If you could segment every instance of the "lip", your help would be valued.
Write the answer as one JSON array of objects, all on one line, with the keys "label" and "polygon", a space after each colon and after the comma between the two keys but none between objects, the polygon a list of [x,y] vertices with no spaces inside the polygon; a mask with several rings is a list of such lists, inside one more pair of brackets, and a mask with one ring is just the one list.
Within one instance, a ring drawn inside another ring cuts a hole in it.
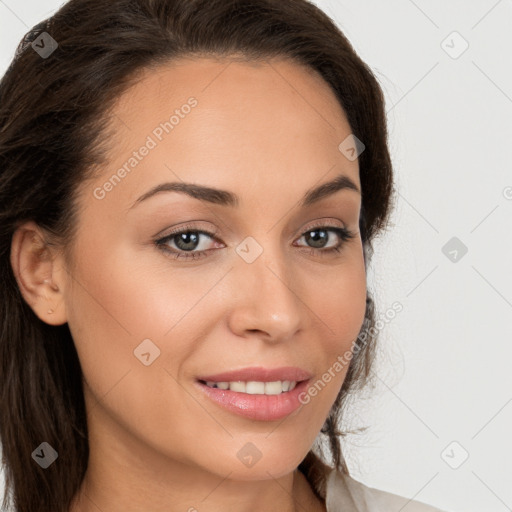
[{"label": "lip", "polygon": [[[303,405],[299,400],[299,395],[306,390],[312,374],[302,369],[294,367],[285,367],[270,369],[253,367],[234,371],[199,377],[195,384],[208,397],[216,404],[231,412],[253,420],[266,421],[274,421],[279,420],[291,414]],[[276,395],[251,394],[208,387],[204,381],[222,382],[239,381],[251,381],[270,382],[280,380],[288,380],[298,382],[293,390]]]},{"label": "lip", "polygon": [[245,381],[251,381],[268,382],[289,380],[298,382],[312,378],[312,373],[300,368],[288,366],[288,367],[273,368],[273,369],[261,367],[249,367],[232,371],[220,373],[214,375],[198,376],[198,380],[218,382]]}]

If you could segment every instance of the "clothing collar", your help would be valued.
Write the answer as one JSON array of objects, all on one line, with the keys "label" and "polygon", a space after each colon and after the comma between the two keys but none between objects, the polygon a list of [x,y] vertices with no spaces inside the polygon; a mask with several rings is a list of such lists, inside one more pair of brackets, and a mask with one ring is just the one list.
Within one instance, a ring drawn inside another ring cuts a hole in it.
[{"label": "clothing collar", "polygon": [[364,491],[364,487],[358,482],[351,477],[331,468],[327,475],[325,498],[326,508],[327,512],[367,512],[373,510],[367,500],[367,495]]}]

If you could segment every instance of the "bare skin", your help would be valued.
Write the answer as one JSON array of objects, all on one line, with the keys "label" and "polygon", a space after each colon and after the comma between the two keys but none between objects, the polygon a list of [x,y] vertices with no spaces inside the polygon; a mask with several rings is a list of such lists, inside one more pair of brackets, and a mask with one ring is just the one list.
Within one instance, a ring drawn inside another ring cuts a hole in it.
[{"label": "bare skin", "polygon": [[[358,160],[347,159],[337,147],[352,132],[344,113],[328,85],[312,71],[283,59],[254,63],[199,58],[185,59],[146,72],[120,99],[113,112],[110,162],[92,182],[84,183],[79,200],[79,231],[68,260],[55,246],[41,251],[44,232],[31,221],[19,227],[13,238],[11,262],[23,295],[40,319],[51,325],[69,324],[83,370],[90,450],[88,469],[70,512],[196,511],[279,512],[327,510],[297,467],[309,451],[342,385],[348,366],[344,365],[311,400],[280,421],[254,420],[227,410],[210,399],[198,386],[197,376],[253,366],[267,367],[296,366],[311,372],[313,384],[332,367],[339,356],[351,350],[365,316],[366,280],[362,245],[358,225],[361,202]],[[185,182],[230,191],[240,197],[236,207],[206,202],[175,191],[162,192],[137,203],[137,198],[161,182]],[[298,205],[306,192],[341,175],[348,177],[359,190],[344,188],[308,206]],[[175,259],[154,242],[187,225],[183,231],[215,233],[213,237],[202,234],[195,248],[186,250],[191,241],[179,243],[177,235],[165,242],[166,249],[184,254],[207,251],[197,259]],[[235,249],[250,236],[263,251],[249,264]],[[146,366],[133,352],[147,338],[161,353]],[[262,456],[249,468],[236,454],[250,442]],[[158,140],[155,129],[178,109],[180,113],[177,124]],[[108,181],[137,151],[141,160],[118,180]],[[345,227],[356,235],[345,241],[332,229]],[[310,239],[323,226],[324,245]],[[157,145],[141,156],[149,135]],[[192,96],[198,102],[192,109],[183,107]],[[340,252],[325,252],[339,244]]]}]

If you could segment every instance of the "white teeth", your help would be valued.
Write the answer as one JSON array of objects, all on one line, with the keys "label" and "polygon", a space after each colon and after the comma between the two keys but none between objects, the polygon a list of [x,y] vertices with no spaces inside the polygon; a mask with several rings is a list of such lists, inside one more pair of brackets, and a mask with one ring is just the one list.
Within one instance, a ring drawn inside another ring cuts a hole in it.
[{"label": "white teeth", "polygon": [[248,383],[247,381],[245,388],[245,392],[249,394],[264,394],[265,392],[265,383],[262,382],[250,381]]},{"label": "white teeth", "polygon": [[246,383],[241,381],[236,381],[232,382],[229,382],[229,389],[233,391],[242,392],[246,392]]},{"label": "white teeth", "polygon": [[274,381],[276,382],[266,382],[264,386],[264,394],[269,395],[274,395],[281,394],[284,390],[285,392],[284,388],[283,384],[279,381]]},{"label": "white teeth", "polygon": [[209,387],[246,393],[249,394],[254,394],[277,395],[294,389],[297,383],[296,381],[278,381],[268,382],[250,381],[246,382],[242,381],[220,382],[207,381],[206,384]]}]

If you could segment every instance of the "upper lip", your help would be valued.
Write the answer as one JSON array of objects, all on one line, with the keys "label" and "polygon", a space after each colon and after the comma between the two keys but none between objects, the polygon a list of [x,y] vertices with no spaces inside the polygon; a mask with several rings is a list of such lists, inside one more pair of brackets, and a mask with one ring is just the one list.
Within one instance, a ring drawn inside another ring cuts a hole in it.
[{"label": "upper lip", "polygon": [[311,378],[312,374],[304,369],[289,366],[289,367],[270,368],[258,367],[248,367],[237,370],[219,373],[212,375],[199,376],[198,380],[217,382],[248,381],[270,382],[277,381],[295,381],[297,382]]}]

